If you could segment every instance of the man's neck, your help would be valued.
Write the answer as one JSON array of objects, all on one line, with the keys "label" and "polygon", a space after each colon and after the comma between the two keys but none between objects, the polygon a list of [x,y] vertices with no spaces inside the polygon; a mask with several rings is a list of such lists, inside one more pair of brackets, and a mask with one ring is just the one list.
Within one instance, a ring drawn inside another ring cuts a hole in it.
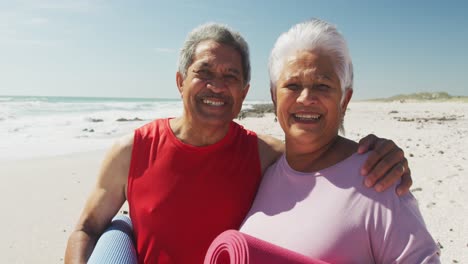
[{"label": "man's neck", "polygon": [[226,136],[229,130],[230,126],[230,122],[226,124],[220,125],[207,124],[204,122],[190,120],[185,116],[180,117],[176,118],[170,120],[170,125],[171,129],[176,137],[183,142],[190,145],[197,146],[206,146],[214,144],[218,142]]}]

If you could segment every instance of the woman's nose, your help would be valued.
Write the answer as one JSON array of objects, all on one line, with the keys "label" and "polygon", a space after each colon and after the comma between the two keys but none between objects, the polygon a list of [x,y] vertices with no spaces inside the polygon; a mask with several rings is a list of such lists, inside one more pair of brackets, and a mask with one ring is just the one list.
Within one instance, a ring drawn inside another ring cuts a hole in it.
[{"label": "woman's nose", "polygon": [[308,105],[316,103],[317,99],[317,97],[311,89],[305,87],[301,92],[298,98],[297,97],[297,102],[301,103],[305,105]]}]

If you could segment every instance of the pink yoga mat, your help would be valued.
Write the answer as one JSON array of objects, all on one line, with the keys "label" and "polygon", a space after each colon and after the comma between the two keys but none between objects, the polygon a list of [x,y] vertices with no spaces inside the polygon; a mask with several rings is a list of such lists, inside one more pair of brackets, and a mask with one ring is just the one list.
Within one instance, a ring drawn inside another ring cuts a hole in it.
[{"label": "pink yoga mat", "polygon": [[288,264],[326,264],[326,262],[315,260],[295,252],[286,249],[240,232],[233,230],[228,230],[217,236],[210,246],[205,257],[204,264]]}]

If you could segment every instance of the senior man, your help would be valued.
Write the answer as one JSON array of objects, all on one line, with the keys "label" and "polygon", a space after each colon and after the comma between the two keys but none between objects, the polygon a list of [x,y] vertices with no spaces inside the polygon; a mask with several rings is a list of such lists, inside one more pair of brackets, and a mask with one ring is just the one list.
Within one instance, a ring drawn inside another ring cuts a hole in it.
[{"label": "senior man", "polygon": [[[95,187],[87,201],[77,225],[68,240],[65,263],[85,263],[92,252],[97,239],[127,199],[129,205],[139,263],[201,263],[209,245],[216,236],[227,229],[238,229],[251,206],[263,173],[281,154],[284,147],[281,141],[270,136],[260,135],[246,129],[232,121],[239,113],[250,86],[250,66],[248,45],[240,34],[223,25],[215,24],[205,24],[193,30],[188,36],[180,52],[176,83],[183,100],[184,110],[182,116],[174,118],[158,119],[138,129],[131,135],[117,141],[105,158]],[[411,184],[407,163],[402,151],[391,141],[369,136],[361,142],[361,152],[374,147],[364,171],[371,171],[367,179],[371,186],[380,177],[380,188],[384,189],[404,175],[399,191],[406,192]]]}]

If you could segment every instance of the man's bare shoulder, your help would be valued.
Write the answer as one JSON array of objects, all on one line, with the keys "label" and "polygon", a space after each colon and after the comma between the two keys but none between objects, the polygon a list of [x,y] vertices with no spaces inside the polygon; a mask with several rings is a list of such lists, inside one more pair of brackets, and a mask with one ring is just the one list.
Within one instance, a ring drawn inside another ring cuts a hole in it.
[{"label": "man's bare shoulder", "polygon": [[110,181],[116,184],[120,184],[126,186],[127,179],[130,166],[131,159],[133,146],[133,134],[129,134],[122,137],[116,140],[111,148],[108,152],[105,157],[101,168],[100,177],[100,182],[108,185]]},{"label": "man's bare shoulder", "polygon": [[271,136],[267,135],[258,134],[258,146],[262,169],[262,174],[266,169],[266,168],[276,161],[280,155],[284,152],[284,143],[280,140]]},{"label": "man's bare shoulder", "polygon": [[119,138],[114,142],[114,146],[112,147],[111,152],[115,152],[114,154],[116,155],[130,158],[132,154],[134,133],[132,133]]},{"label": "man's bare shoulder", "polygon": [[283,152],[284,152],[284,142],[270,135],[258,134],[258,138],[259,148],[262,147],[268,148],[274,151],[282,153]]},{"label": "man's bare shoulder", "polygon": [[121,163],[121,161],[130,160],[132,152],[134,139],[134,135],[132,134],[128,134],[117,139],[112,146],[110,150],[107,154],[106,159],[119,160]]}]

